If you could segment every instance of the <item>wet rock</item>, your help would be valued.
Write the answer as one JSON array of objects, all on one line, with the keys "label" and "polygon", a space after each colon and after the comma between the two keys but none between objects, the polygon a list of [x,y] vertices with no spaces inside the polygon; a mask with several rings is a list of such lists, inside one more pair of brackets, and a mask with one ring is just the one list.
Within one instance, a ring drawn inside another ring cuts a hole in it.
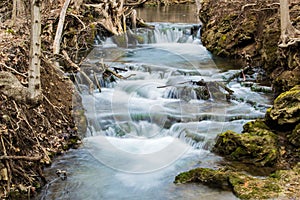
[{"label": "wet rock", "polygon": [[205,168],[197,168],[180,174],[175,177],[174,183],[201,183],[215,188],[219,188],[227,190],[232,190],[235,195],[241,199],[268,199],[277,197],[281,191],[281,189],[278,185],[278,180],[274,178],[270,177],[263,179],[252,177],[243,173],[225,169],[220,169],[216,170]]},{"label": "wet rock", "polygon": [[228,173],[225,171],[217,171],[212,169],[206,168],[197,168],[186,172],[184,172],[176,176],[175,179],[174,183],[188,183],[195,182],[202,183],[209,186],[217,188],[227,189],[231,189],[228,180]]},{"label": "wet rock", "polygon": [[290,90],[281,94],[275,99],[273,107],[267,110],[266,117],[267,122],[269,126],[273,128],[289,130],[293,130],[295,127],[300,121],[300,85],[297,85]]},{"label": "wet rock", "polygon": [[276,162],[279,156],[279,153],[277,143],[277,136],[267,127],[263,121],[256,120],[258,121],[247,123],[244,127],[244,131],[241,135],[232,131],[227,131],[219,135],[215,145],[213,151],[231,160],[239,161],[245,163],[252,164],[256,166],[273,166]]}]

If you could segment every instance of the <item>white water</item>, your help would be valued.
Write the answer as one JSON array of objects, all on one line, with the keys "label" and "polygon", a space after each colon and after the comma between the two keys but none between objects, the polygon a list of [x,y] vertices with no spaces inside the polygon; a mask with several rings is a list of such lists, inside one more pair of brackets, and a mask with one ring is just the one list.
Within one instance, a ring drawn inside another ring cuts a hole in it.
[{"label": "white water", "polygon": [[[55,176],[53,171],[58,168],[68,170],[68,179],[64,181],[58,181],[52,184],[44,193],[44,199],[137,199],[235,199],[234,195],[230,193],[208,188],[202,185],[191,184],[185,185],[174,185],[173,180],[178,173],[197,167],[217,168],[220,158],[209,151],[217,134],[227,130],[241,131],[243,124],[249,120],[259,117],[263,117],[266,107],[261,105],[268,105],[269,101],[266,95],[256,93],[234,81],[228,85],[235,93],[236,100],[226,101],[225,95],[207,100],[196,99],[193,87],[188,83],[180,85],[184,82],[204,80],[208,82],[220,81],[236,72],[236,70],[224,71],[216,67],[209,52],[203,47],[198,39],[188,35],[187,31],[192,25],[174,24],[156,24],[157,29],[150,34],[148,30],[140,30],[142,37],[151,36],[145,44],[140,44],[126,49],[118,47],[110,40],[103,44],[96,47],[90,54],[86,62],[93,65],[102,59],[111,66],[127,69],[128,71],[120,74],[126,77],[131,74],[136,75],[124,80],[118,80],[113,84],[105,84],[100,94],[96,89],[93,95],[83,93],[82,98],[89,124],[88,137],[84,139],[84,146],[78,150],[71,151],[57,161],[48,172],[50,177]],[[247,100],[257,102],[257,107],[248,104]],[[165,85],[172,85],[171,87],[157,88]],[[87,86],[82,85],[82,90]]]}]

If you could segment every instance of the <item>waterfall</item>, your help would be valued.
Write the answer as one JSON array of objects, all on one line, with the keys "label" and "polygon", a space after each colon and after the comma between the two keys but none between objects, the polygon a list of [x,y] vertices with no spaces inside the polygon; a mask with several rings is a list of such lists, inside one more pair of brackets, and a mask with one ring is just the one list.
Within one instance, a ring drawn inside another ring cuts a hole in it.
[{"label": "waterfall", "polygon": [[105,38],[96,35],[95,42],[96,45],[101,45],[101,44],[105,47],[121,46],[140,45],[144,44],[167,43],[200,43],[200,30],[201,24],[183,24],[161,23],[149,23],[155,28],[147,28],[149,29],[142,28],[138,28],[135,33],[129,30],[126,34],[128,38],[128,44],[124,44],[122,40],[119,37]]},{"label": "waterfall", "polygon": [[[97,37],[96,41],[101,40],[89,54],[82,68],[93,82],[98,81],[101,86],[101,93],[95,88],[92,95],[87,92],[89,88],[85,79],[80,74],[76,75],[76,83],[80,89],[88,126],[87,136],[83,141],[84,145],[78,150],[70,152],[63,156],[62,161],[54,166],[68,171],[68,181],[58,181],[49,186],[49,199],[142,199],[181,199],[195,195],[191,199],[206,199],[209,192],[207,188],[188,186],[179,190],[177,186],[173,184],[174,177],[180,172],[196,167],[217,167],[221,159],[210,151],[218,134],[227,130],[241,132],[245,123],[255,118],[264,116],[266,105],[271,104],[267,95],[250,90],[253,84],[242,85],[234,80],[231,84],[227,85],[234,93],[235,97],[229,101],[225,100],[224,89],[219,84],[224,78],[236,73],[236,70],[218,69],[211,58],[211,54],[202,46],[199,37],[200,31],[198,25],[188,24],[154,23],[155,29],[138,29],[135,33],[131,33],[129,43],[124,45],[115,38],[105,38]],[[113,69],[122,69],[117,72],[128,79],[103,76],[99,71],[102,61]],[[217,199],[226,199],[220,191],[216,191],[211,197]],[[196,84],[203,80],[208,84]],[[235,199],[232,195],[228,199]],[[191,190],[198,192],[194,194]]]}]

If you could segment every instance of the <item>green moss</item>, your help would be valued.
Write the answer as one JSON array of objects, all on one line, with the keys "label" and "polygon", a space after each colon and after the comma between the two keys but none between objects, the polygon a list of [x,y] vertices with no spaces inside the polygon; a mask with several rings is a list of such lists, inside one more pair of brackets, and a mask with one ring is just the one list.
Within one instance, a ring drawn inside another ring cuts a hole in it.
[{"label": "green moss", "polygon": [[277,129],[281,129],[292,130],[299,123],[300,119],[300,85],[297,85],[290,90],[285,92],[281,94],[275,99],[274,104],[274,105],[270,111],[269,109],[266,115],[266,119],[270,124],[274,124],[273,128]]},{"label": "green moss", "polygon": [[[279,154],[277,143],[277,139],[276,135],[269,130],[258,128],[260,127],[267,128],[265,124],[259,121],[247,124],[246,130],[251,131],[242,134],[238,134],[232,131],[227,131],[219,135],[215,145],[213,151],[219,154],[224,156],[229,159],[253,164],[256,166],[271,166],[275,164],[278,158]],[[254,126],[257,123],[258,127]]]},{"label": "green moss", "polygon": [[228,180],[228,174],[226,171],[220,170],[215,170],[207,168],[195,168],[197,169],[189,170],[191,171],[181,173],[175,177],[175,179],[174,183],[186,183],[195,182],[202,183],[209,186],[219,188],[225,189],[229,189]]},{"label": "green moss", "polygon": [[290,143],[297,147],[300,147],[300,122],[294,129],[290,135],[288,135],[288,139]]},{"label": "green moss", "polygon": [[13,34],[15,34],[15,31],[12,29],[6,29],[6,33]]},{"label": "green moss", "polygon": [[231,170],[225,169],[220,169],[216,170],[205,168],[198,168],[188,171],[189,172],[184,172],[176,176],[174,183],[188,183],[192,182],[201,183],[213,187],[232,190],[234,194],[238,197],[242,199],[268,199],[277,197],[281,190],[278,180],[270,177],[264,178],[266,179],[256,178],[240,172],[236,172]]}]

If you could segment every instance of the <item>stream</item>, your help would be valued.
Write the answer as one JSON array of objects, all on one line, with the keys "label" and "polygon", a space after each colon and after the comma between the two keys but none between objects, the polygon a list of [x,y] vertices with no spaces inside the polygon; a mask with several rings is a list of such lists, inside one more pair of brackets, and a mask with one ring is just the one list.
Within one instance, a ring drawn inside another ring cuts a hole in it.
[{"label": "stream", "polygon": [[[244,123],[257,118],[262,118],[271,101],[270,95],[252,91],[250,86],[256,85],[255,80],[259,75],[259,71],[246,76],[246,84],[240,79],[235,79],[226,86],[234,91],[231,101],[226,98],[226,91],[221,87],[225,79],[238,72],[237,68],[232,66],[229,61],[219,61],[217,66],[212,56],[201,43],[199,24],[192,13],[194,9],[184,6],[182,13],[190,13],[190,16],[179,15],[169,20],[167,15],[161,16],[162,21],[158,17],[161,12],[158,8],[150,10],[138,10],[139,15],[151,22],[155,29],[138,29],[135,34],[139,36],[125,48],[118,47],[110,37],[104,42],[99,42],[88,56],[85,62],[90,65],[95,66],[103,59],[105,64],[120,69],[118,73],[123,76],[129,78],[111,82],[98,75],[102,88],[101,94],[95,89],[93,95],[88,94],[88,86],[79,80],[82,93],[81,95],[88,123],[88,130],[83,141],[83,146],[75,150],[71,150],[64,155],[57,158],[50,168],[44,169],[48,181],[55,180],[46,186],[37,199],[70,199],[74,200],[91,199],[110,199],[114,200],[125,199],[139,200],[156,199],[188,199],[227,200],[238,199],[230,192],[210,188],[200,184],[173,185],[174,177],[179,173],[197,167],[219,168],[222,158],[210,152],[217,134],[227,130],[241,131]],[[208,99],[201,98],[197,92],[200,86],[193,84],[203,79],[207,84],[211,97]],[[56,178],[56,169],[67,170],[67,179],[63,180]],[[177,8],[169,8],[168,12],[179,12]]]}]

